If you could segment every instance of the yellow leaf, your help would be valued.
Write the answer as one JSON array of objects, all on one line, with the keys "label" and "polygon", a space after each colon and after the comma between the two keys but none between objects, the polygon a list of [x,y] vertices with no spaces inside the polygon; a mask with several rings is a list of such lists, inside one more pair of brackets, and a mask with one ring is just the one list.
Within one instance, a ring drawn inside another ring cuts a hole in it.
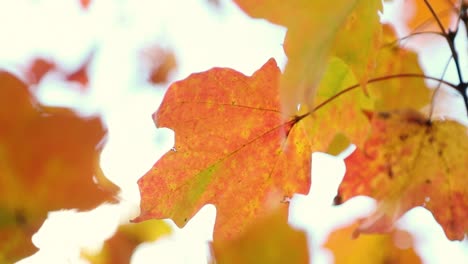
[{"label": "yellow leaf", "polygon": [[[374,110],[379,111],[388,111],[396,109],[409,108],[418,109],[430,103],[432,91],[426,86],[424,78],[418,77],[398,77],[370,84],[367,88],[371,97],[375,102]],[[387,25],[384,28],[384,43],[378,53],[377,58],[377,67],[372,77],[382,77],[401,74],[414,74],[425,75],[419,63],[417,54],[410,50],[398,46],[394,43],[396,36],[391,26]]]},{"label": "yellow leaf", "polygon": [[[351,65],[360,78],[365,81],[368,70],[373,68],[374,54],[379,41],[379,21],[378,12],[381,7],[381,0],[357,0],[315,1],[305,0],[285,1],[263,0],[259,1],[243,0],[236,0],[236,2],[246,13],[255,18],[263,18],[288,28],[284,43],[284,49],[288,59],[284,74],[281,79],[280,93],[285,113],[289,115],[296,113],[298,104],[312,108],[317,89],[324,72],[329,55],[333,53]],[[354,46],[347,47],[349,41],[354,45],[362,44],[357,51]]]},{"label": "yellow leaf", "polygon": [[105,242],[100,252],[96,254],[91,254],[86,252],[82,252],[82,256],[87,259],[93,264],[124,264],[129,263],[134,250],[140,244],[144,242],[152,242],[163,236],[170,234],[171,232],[170,226],[161,220],[149,220],[144,222],[133,224],[129,224],[121,225],[113,236],[107,240]]},{"label": "yellow leaf", "polygon": [[285,263],[296,264],[309,264],[309,256],[306,236],[304,232],[296,230],[289,226],[287,222],[287,213],[283,210],[278,210],[269,216],[259,219],[255,222],[238,238],[232,241],[215,241],[213,244],[213,249],[217,264],[236,264],[240,263],[247,264],[267,263],[272,264],[281,264]]},{"label": "yellow leaf", "polygon": [[389,234],[381,234],[363,235],[353,239],[353,232],[358,226],[358,222],[349,226],[341,228],[332,232],[324,246],[333,252],[334,258],[334,263],[339,264],[355,264],[353,263],[368,264],[382,263],[395,264],[400,263],[411,264],[422,263],[421,259],[414,251],[412,238],[410,234],[402,230],[395,230]]}]

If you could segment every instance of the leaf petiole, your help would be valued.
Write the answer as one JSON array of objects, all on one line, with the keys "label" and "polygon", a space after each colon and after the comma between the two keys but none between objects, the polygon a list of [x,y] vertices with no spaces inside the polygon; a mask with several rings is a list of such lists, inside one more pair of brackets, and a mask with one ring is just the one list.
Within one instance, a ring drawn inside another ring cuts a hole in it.
[{"label": "leaf petiole", "polygon": [[[371,79],[367,82],[368,84],[398,78],[420,78],[437,81],[441,83],[445,84],[457,90],[458,91],[460,85],[455,85],[452,83],[439,78],[423,75],[425,74],[408,73],[404,73],[406,74],[401,74],[389,75],[375,78]],[[295,118],[295,122],[297,122],[320,109],[321,108],[342,95],[347,93],[361,86],[359,83],[348,87],[334,95],[329,98],[321,103],[319,105],[315,106],[313,110],[306,113]]]}]

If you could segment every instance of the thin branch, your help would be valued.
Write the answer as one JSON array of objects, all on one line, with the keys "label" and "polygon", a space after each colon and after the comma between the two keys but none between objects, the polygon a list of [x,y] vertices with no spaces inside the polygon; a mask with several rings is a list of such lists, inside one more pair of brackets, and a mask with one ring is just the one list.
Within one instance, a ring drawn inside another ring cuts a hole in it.
[{"label": "thin branch", "polygon": [[[429,118],[431,121],[433,113],[435,104],[435,98],[437,93],[440,89],[442,83],[440,82],[438,82],[438,84],[432,96],[431,100],[431,104],[429,114]],[[441,79],[443,79],[446,73],[451,60],[454,57],[450,56],[446,64],[445,65],[444,69],[440,78]]]},{"label": "thin branch", "polygon": [[400,42],[401,42],[410,38],[411,37],[419,35],[427,34],[431,34],[440,36],[445,38],[445,36],[443,33],[436,31],[426,31],[422,32],[414,32],[406,36],[400,38],[396,40],[391,42],[384,45],[384,47],[387,46],[393,46]]}]

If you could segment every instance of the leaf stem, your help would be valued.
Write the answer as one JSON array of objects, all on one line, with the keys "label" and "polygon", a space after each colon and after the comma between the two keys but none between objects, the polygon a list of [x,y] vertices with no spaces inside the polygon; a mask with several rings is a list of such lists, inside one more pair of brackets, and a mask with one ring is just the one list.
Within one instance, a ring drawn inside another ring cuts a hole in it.
[{"label": "leaf stem", "polygon": [[446,36],[442,33],[437,31],[425,31],[423,32],[415,32],[400,38],[385,45],[386,46],[392,46],[398,43],[400,43],[405,40],[409,39],[411,37],[419,35],[427,34],[431,34],[440,36],[444,37]]},{"label": "leaf stem", "polygon": [[[368,80],[367,84],[388,80],[398,78],[420,78],[437,81],[458,90],[460,85],[455,85],[452,83],[439,78],[424,75],[424,74],[409,73],[400,74],[390,75],[374,78]],[[295,117],[295,122],[297,122],[320,109],[332,101],[336,99],[342,95],[347,93],[361,86],[359,83],[348,87],[339,92],[322,102],[318,105],[312,110],[304,114]],[[466,104],[468,101],[465,100]]]}]

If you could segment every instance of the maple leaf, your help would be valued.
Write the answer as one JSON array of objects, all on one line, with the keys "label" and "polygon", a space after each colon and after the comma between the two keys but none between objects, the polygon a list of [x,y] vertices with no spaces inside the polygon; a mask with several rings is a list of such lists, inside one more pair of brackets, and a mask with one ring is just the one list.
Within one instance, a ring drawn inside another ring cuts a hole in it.
[{"label": "maple leaf", "polygon": [[402,215],[413,207],[422,206],[431,211],[437,222],[441,225],[450,240],[462,240],[467,232],[468,228],[468,191],[466,187],[468,183],[465,170],[468,163],[468,148],[467,127],[453,121],[436,121],[430,122],[419,113],[413,110],[401,110],[390,112],[383,112],[372,114],[372,132],[367,140],[363,149],[358,149],[345,160],[347,171],[339,188],[335,203],[340,203],[358,195],[367,195],[376,199],[378,203],[376,211],[362,222],[356,232],[385,232],[391,229],[395,221]]},{"label": "maple leaf", "polygon": [[[48,211],[66,208],[90,209],[105,201],[114,201],[117,187],[104,178],[99,168],[99,145],[105,135],[105,131],[99,118],[82,118],[68,109],[47,107],[41,106],[30,94],[25,84],[9,73],[0,71],[0,140],[0,216],[0,256],[10,261],[25,257],[33,248],[29,236],[34,233],[46,217]],[[99,186],[93,181],[93,175],[101,185]],[[22,252],[19,256],[14,252]],[[5,235],[9,239],[3,239]]]},{"label": "maple leaf", "polygon": [[[138,182],[141,195],[141,213],[136,222],[154,218],[171,218],[179,227],[183,227],[190,218],[204,205],[210,203],[217,207],[217,219],[214,231],[214,239],[230,239],[236,236],[258,217],[264,215],[286,197],[290,197],[295,193],[306,193],[310,188],[311,152],[303,127],[296,125],[296,116],[284,122],[280,107],[278,88],[280,71],[272,58],[250,78],[231,69],[215,68],[203,73],[193,74],[186,79],[175,83],[170,86],[154,119],[157,126],[171,128],[175,133],[175,147],[163,156]],[[280,205],[287,207],[287,202]]]},{"label": "maple leaf", "polygon": [[129,263],[134,250],[140,244],[144,242],[152,242],[163,236],[170,234],[171,232],[170,226],[161,220],[151,220],[140,223],[121,225],[113,236],[107,240],[105,242],[101,251],[97,254],[92,254],[85,252],[81,254],[93,264],[122,264]]},{"label": "maple leaf", "polygon": [[421,258],[417,255],[412,247],[413,243],[411,235],[407,232],[402,230],[395,230],[388,234],[377,234],[361,236],[353,239],[353,232],[360,224],[356,223],[333,231],[329,236],[327,242],[323,245],[333,252],[334,258],[334,263],[338,263],[342,264],[349,263],[368,263],[372,264],[377,263],[422,263]]},{"label": "maple leaf", "polygon": [[248,227],[244,233],[237,239],[230,241],[215,241],[212,245],[212,250],[217,263],[247,263],[292,263],[294,264],[309,263],[309,255],[306,234],[302,231],[296,230],[289,226],[287,220],[287,211],[280,209],[268,216],[258,220]]},{"label": "maple leaf", "polygon": [[[367,89],[374,102],[374,110],[379,111],[390,111],[396,109],[413,108],[418,109],[430,103],[432,91],[427,88],[423,78],[412,78],[402,77],[389,79],[378,83],[368,85]],[[390,25],[383,25],[383,43],[377,55],[377,65],[373,77],[381,77],[394,75],[409,74],[424,76],[424,73],[419,64],[417,54],[412,51],[393,44],[396,39],[396,35],[393,29]]]},{"label": "maple leaf", "polygon": [[[359,0],[317,1],[301,0],[282,2],[270,0],[251,1],[247,0],[235,0],[239,7],[252,17],[266,19],[273,23],[287,27],[288,29],[284,42],[284,50],[289,59],[281,80],[280,93],[285,113],[290,114],[296,112],[297,104],[306,105],[310,108],[313,102],[317,87],[324,72],[325,65],[330,54],[336,54],[347,63],[349,63],[364,85],[367,78],[367,71],[372,68],[375,51],[378,47],[379,35],[379,21],[378,12],[381,8],[381,0]],[[353,48],[347,47],[348,43],[352,44]],[[359,45],[358,50],[353,46]]]}]

